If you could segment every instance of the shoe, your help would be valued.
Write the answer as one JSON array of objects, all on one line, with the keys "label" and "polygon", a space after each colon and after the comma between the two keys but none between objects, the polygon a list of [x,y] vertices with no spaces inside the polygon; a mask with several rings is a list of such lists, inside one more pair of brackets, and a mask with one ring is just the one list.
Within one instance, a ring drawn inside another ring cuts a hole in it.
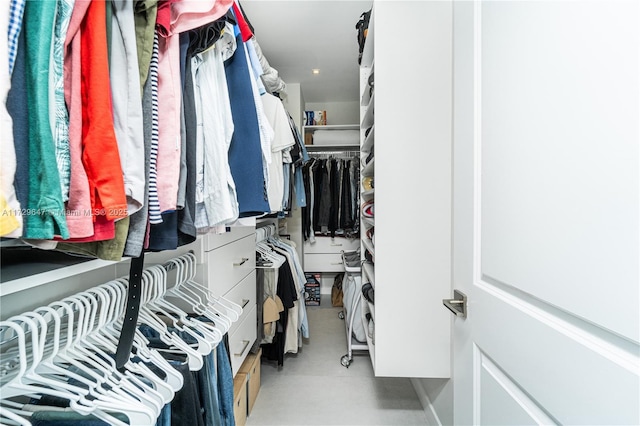
[{"label": "shoe", "polygon": [[365,165],[367,165],[374,157],[374,151],[371,151],[368,155],[365,160]]},{"label": "shoe", "polygon": [[374,289],[371,283],[366,283],[362,285],[362,289],[363,297],[370,303],[374,304]]},{"label": "shoe", "polygon": [[374,257],[370,252],[369,250],[365,250],[365,259],[371,263],[371,264],[375,264]]},{"label": "shoe", "polygon": [[374,216],[374,204],[373,200],[369,200],[362,205],[362,213],[364,217],[373,218]]},{"label": "shoe", "polygon": [[370,190],[374,188],[374,178],[372,177],[364,177],[362,181],[362,185],[365,190]]}]

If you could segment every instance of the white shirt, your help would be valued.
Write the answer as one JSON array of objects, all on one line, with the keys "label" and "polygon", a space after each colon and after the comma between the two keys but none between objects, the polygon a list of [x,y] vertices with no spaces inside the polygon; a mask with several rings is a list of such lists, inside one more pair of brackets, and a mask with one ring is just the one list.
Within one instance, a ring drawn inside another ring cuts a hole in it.
[{"label": "white shirt", "polygon": [[236,220],[239,214],[236,189],[228,161],[228,153],[234,128],[221,48],[215,43],[214,47],[192,58],[197,115],[198,119],[197,145],[198,177],[196,196],[196,201],[204,203],[208,224],[211,227]]},{"label": "white shirt", "polygon": [[283,152],[295,144],[295,140],[289,124],[288,115],[280,99],[266,92],[261,98],[265,114],[268,121],[274,131],[274,135],[271,146],[271,155],[272,159],[269,169],[270,179],[268,187],[268,196],[270,208],[272,212],[277,212],[282,210],[282,202],[284,194]]}]

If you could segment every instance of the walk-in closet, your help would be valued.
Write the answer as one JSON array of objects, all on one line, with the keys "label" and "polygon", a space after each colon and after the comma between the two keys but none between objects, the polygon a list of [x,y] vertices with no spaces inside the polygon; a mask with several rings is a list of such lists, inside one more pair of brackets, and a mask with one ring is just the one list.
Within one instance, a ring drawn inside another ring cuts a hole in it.
[{"label": "walk-in closet", "polygon": [[15,426],[510,425],[533,424],[640,425],[640,4],[635,0],[602,1],[178,0],[4,0],[0,8],[0,95],[0,425]]}]

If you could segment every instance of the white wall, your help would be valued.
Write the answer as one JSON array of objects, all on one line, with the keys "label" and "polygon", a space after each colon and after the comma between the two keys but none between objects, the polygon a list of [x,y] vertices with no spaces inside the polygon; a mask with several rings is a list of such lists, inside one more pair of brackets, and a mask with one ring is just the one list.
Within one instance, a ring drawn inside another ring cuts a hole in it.
[{"label": "white wall", "polygon": [[411,379],[417,394],[425,410],[429,425],[453,425],[453,381],[450,379],[435,379]]},{"label": "white wall", "polygon": [[352,102],[334,102],[318,103],[308,102],[305,106],[305,110],[327,110],[327,125],[350,124],[359,124],[360,120],[360,107],[359,102],[354,101]]},{"label": "white wall", "polygon": [[[285,108],[292,116],[297,127],[302,135],[302,129],[305,106],[303,94],[299,83],[287,83],[286,88],[286,92],[281,94]],[[291,211],[289,217],[285,219],[288,234],[290,235],[290,239],[296,244],[296,248],[301,264],[303,261],[303,254],[302,249],[303,241],[301,228],[302,224],[301,208],[296,208]]]},{"label": "white wall", "polygon": [[302,117],[304,116],[305,104],[303,95],[301,89],[301,85],[298,83],[287,83],[285,92],[280,94],[283,100],[283,104],[286,110],[290,113],[300,131],[302,127]]}]

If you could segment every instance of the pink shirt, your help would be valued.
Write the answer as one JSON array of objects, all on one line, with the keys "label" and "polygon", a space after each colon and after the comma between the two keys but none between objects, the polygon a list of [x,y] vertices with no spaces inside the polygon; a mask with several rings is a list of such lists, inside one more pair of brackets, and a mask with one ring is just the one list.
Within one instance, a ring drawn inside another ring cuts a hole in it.
[{"label": "pink shirt", "polygon": [[91,213],[91,201],[88,178],[82,162],[82,110],[81,87],[81,49],[80,44],[81,38],[80,25],[91,2],[90,0],[76,0],[72,14],[65,42],[64,74],[65,82],[65,98],[69,112],[69,137],[71,168],[69,199],[66,204],[68,213],[66,217],[70,238],[86,238],[94,235],[94,222]]},{"label": "pink shirt", "polygon": [[176,210],[180,165],[181,148],[180,131],[181,86],[180,65],[179,33],[193,29],[214,21],[223,16],[232,6],[233,0],[167,0],[159,4],[156,25],[160,36],[159,45],[160,45],[158,70],[159,76],[158,82],[159,112],[159,135],[157,167],[158,171],[157,186],[161,212]]}]

